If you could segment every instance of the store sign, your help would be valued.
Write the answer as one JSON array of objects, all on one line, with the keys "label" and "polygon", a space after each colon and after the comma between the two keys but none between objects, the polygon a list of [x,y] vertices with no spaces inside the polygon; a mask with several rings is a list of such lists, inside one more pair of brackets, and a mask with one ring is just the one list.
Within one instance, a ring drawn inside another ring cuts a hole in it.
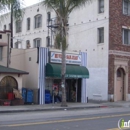
[{"label": "store sign", "polygon": [[[76,64],[80,65],[81,63],[81,55],[75,54],[66,54],[66,64]],[[49,52],[51,53],[50,56],[50,62],[53,63],[62,63],[62,54],[58,52]]]}]

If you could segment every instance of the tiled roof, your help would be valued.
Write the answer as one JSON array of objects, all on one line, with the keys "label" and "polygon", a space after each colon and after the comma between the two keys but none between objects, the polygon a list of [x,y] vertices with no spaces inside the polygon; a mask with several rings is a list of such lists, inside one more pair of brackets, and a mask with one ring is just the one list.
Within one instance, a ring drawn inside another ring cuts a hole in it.
[{"label": "tiled roof", "polygon": [[10,68],[3,66],[0,65],[0,73],[4,73],[13,74],[30,74],[27,72],[23,71],[12,68]]}]

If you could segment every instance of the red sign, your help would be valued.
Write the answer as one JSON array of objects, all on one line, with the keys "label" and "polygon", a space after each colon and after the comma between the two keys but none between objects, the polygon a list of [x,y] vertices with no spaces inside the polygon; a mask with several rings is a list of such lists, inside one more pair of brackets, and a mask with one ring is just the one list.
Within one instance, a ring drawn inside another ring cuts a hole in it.
[{"label": "red sign", "polygon": [[[66,63],[71,64],[81,64],[81,55],[75,54],[66,54]],[[62,61],[62,54],[58,52],[51,52],[50,62],[57,63],[61,63]]]}]

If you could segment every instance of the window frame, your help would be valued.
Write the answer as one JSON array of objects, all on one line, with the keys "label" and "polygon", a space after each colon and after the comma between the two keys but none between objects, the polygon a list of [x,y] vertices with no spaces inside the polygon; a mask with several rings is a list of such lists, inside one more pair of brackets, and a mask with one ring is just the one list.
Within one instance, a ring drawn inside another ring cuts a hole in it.
[{"label": "window frame", "polygon": [[18,49],[19,49],[19,46],[20,42],[15,42],[15,48]]},{"label": "window frame", "polygon": [[[101,44],[104,43],[104,36],[106,35],[104,34],[104,27],[100,27],[98,28],[98,44]],[[101,38],[103,36],[103,38]],[[103,31],[103,32],[100,32]],[[103,29],[103,30],[102,30]],[[100,34],[101,34],[101,35]],[[102,34],[103,34],[103,35]]]},{"label": "window frame", "polygon": [[26,40],[26,49],[29,49],[31,47],[30,42],[30,40]]},{"label": "window frame", "polygon": [[[105,1],[103,0],[99,0],[98,1],[98,12],[99,14],[104,13],[105,9]],[[101,6],[102,2],[103,1],[103,6],[102,4]],[[102,9],[103,7],[103,11],[101,11]]]},{"label": "window frame", "polygon": [[[126,15],[130,16],[130,1],[126,0],[123,0],[123,14]],[[125,1],[127,4],[127,10],[125,12]]]},{"label": "window frame", "polygon": [[27,31],[29,31],[31,26],[31,18],[29,16],[27,19]]},{"label": "window frame", "polygon": [[4,25],[4,30],[6,30],[6,25]]},{"label": "window frame", "polygon": [[2,34],[0,34],[0,39],[2,39]]},{"label": "window frame", "polygon": [[[35,15],[34,18],[34,27],[35,29],[43,27],[42,26],[42,14],[37,14],[39,15]],[[39,23],[39,19],[40,17],[40,21]]]},{"label": "window frame", "polygon": [[17,20],[16,23],[16,33],[18,33],[22,32],[22,21],[21,20]]},{"label": "window frame", "polygon": [[[123,28],[122,33],[123,31],[122,36],[122,37],[123,43],[122,41],[123,45],[127,45],[130,46],[130,29]],[[126,39],[125,32],[126,30],[128,32],[127,36],[128,40],[127,38],[127,43],[125,43]]]},{"label": "window frame", "polygon": [[[41,47],[41,38],[36,38],[33,40],[34,48]],[[37,41],[40,40],[40,45],[39,47]]]}]

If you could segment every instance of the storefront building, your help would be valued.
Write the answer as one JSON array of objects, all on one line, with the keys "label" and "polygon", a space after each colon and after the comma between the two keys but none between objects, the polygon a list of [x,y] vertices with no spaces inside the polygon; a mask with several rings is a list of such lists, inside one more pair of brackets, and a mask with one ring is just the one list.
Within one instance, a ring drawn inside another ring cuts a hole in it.
[{"label": "storefront building", "polygon": [[1,105],[1,100],[9,99],[8,98],[8,93],[12,93],[13,91],[13,89],[19,90],[21,92],[23,86],[22,81],[23,80],[22,77],[24,75],[30,74],[27,72],[23,71],[11,68],[10,68],[3,66],[0,65],[0,103]]},{"label": "storefront building", "polygon": [[[87,53],[82,52],[78,53],[73,53],[69,52],[71,53],[66,53],[66,85],[65,83],[66,90],[66,94],[67,102],[78,102],[87,103],[87,88],[86,90],[87,84],[87,78],[89,78],[89,72],[87,68],[86,69],[87,61]],[[51,95],[52,95],[54,88],[56,88],[58,93],[61,98],[62,96],[61,89],[61,52],[56,50],[50,50],[50,52],[48,48],[39,48],[39,85],[40,95],[39,93],[40,104],[44,104],[45,102],[45,90],[46,90],[50,91]]]}]

